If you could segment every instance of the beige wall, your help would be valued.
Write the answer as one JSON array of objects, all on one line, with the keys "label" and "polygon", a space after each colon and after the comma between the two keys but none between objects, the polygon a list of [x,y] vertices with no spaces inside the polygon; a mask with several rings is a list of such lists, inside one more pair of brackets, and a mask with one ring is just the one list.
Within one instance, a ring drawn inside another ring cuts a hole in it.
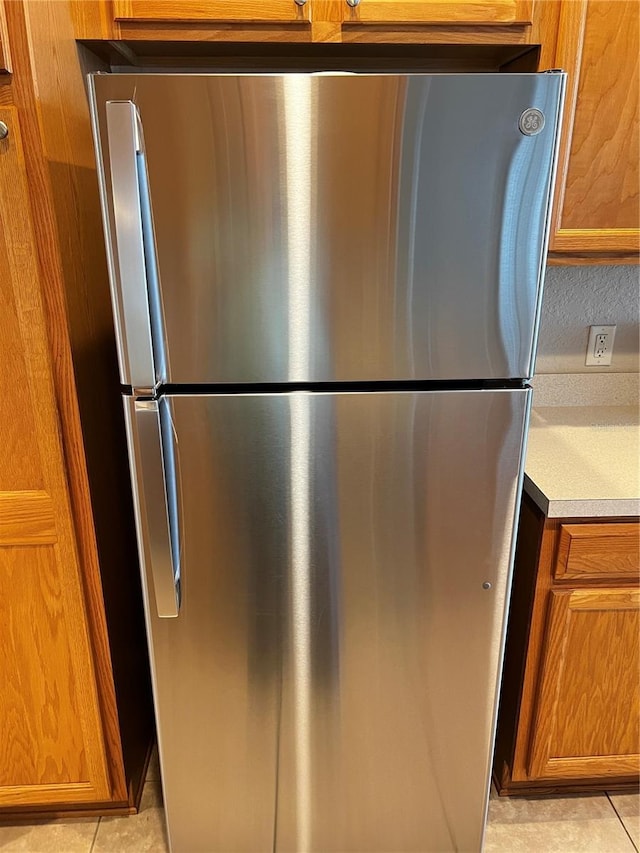
[{"label": "beige wall", "polygon": [[[640,305],[639,266],[552,266],[547,269],[536,369],[537,374],[588,373],[634,373],[640,369]],[[591,368],[584,366],[589,325],[617,324],[612,366]]]}]

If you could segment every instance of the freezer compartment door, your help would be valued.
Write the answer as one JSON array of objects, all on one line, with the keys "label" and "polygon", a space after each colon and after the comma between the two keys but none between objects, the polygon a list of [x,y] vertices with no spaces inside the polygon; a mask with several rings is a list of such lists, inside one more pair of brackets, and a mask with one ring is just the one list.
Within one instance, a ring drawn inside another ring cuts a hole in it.
[{"label": "freezer compartment door", "polygon": [[[151,598],[148,607],[166,806],[173,849],[219,853],[277,850],[286,853],[423,853],[480,849],[487,798],[496,704],[528,391],[468,391],[456,392],[312,393],[176,396],[163,399],[174,436],[181,552],[181,606],[177,620],[160,619]],[[153,584],[144,534],[141,541],[148,585]]]},{"label": "freezer compartment door", "polygon": [[[168,383],[255,383],[260,382],[518,378],[532,375],[563,74],[354,75],[117,75],[92,77],[105,215],[114,259],[112,269],[118,312],[136,275],[142,294],[145,271],[129,264],[127,236],[135,213],[149,220],[133,242],[139,262],[143,237],[150,299],[158,287],[159,305],[152,306],[151,323],[162,327],[154,339],[155,368]],[[140,196],[119,218],[117,131],[109,129],[109,112],[127,113],[127,104],[145,131]],[[143,339],[127,337],[127,348]]]}]

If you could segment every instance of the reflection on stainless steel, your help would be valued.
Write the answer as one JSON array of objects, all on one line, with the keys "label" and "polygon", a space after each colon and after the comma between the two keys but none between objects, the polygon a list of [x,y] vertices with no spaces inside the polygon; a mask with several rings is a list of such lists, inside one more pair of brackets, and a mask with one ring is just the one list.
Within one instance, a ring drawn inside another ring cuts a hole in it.
[{"label": "reflection on stainless steel", "polygon": [[294,75],[283,78],[283,119],[286,133],[284,154],[287,180],[287,248],[289,344],[287,379],[291,382],[305,381],[309,375],[310,339],[310,302],[311,294],[309,286],[311,267],[309,251],[309,236],[311,229],[311,166],[312,162],[311,87],[311,78],[303,75]]},{"label": "reflection on stainless steel", "polygon": [[[413,379],[480,379],[530,376],[533,366],[535,320],[540,289],[562,75],[365,75],[343,76],[273,75],[101,75],[93,78],[100,142],[109,186],[105,101],[134,98],[144,127],[166,340],[167,380],[174,383]],[[521,134],[518,121],[524,110],[539,109],[547,118],[542,132],[530,137]],[[113,234],[113,206],[107,199],[106,210]]]},{"label": "reflection on stainless steel", "polygon": [[[183,598],[179,619],[163,621],[150,607],[149,616],[166,803],[173,851],[195,853],[378,853],[479,850],[487,788],[516,492],[528,393],[524,391],[315,393],[178,396],[166,398],[176,434],[176,462],[182,488]],[[141,461],[135,420],[133,440],[134,475]],[[142,529],[141,548],[149,584],[152,577]]]},{"label": "reflection on stainless steel", "polygon": [[290,588],[291,638],[294,718],[293,729],[293,745],[295,756],[296,848],[302,851],[310,850],[311,782],[311,705],[312,701],[311,636],[312,565],[311,560],[311,438],[310,405],[306,395],[302,392],[292,394],[290,400],[291,433],[290,478]]},{"label": "reflection on stainless steel", "polygon": [[[291,454],[290,461],[291,483],[291,554],[290,571],[294,686],[295,702],[294,738],[296,762],[296,837],[298,850],[309,850],[311,805],[310,774],[311,641],[310,624],[311,569],[310,560],[310,433],[309,408],[302,394],[294,394],[291,399]],[[312,161],[311,78],[302,74],[283,78],[283,116],[286,134],[285,152],[287,180],[288,272],[288,302],[289,334],[288,381],[305,381],[309,374],[310,342],[310,272],[309,237],[311,226],[311,165]]]}]

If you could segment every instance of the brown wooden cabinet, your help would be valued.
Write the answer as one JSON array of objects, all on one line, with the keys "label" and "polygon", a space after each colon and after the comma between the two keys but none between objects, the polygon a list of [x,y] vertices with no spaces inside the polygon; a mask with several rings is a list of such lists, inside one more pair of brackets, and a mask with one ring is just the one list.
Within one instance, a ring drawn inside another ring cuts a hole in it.
[{"label": "brown wooden cabinet", "polygon": [[135,545],[126,491],[114,481],[126,477],[126,449],[122,434],[115,354],[104,323],[109,301],[101,238],[86,100],[67,5],[14,0],[6,4],[2,48],[11,47],[12,73],[0,76],[0,120],[8,128],[0,147],[0,579],[0,820],[86,812],[125,813],[136,809],[153,734],[149,684]]},{"label": "brown wooden cabinet", "polygon": [[281,24],[300,23],[309,20],[309,11],[312,0],[235,0],[231,2],[227,0],[113,0],[113,17],[116,22],[125,21],[169,21],[186,23],[203,21],[241,23],[241,22],[264,23],[276,22]]},{"label": "brown wooden cabinet", "polygon": [[232,0],[90,0],[72,0],[78,38],[89,39],[146,40],[254,41],[341,42],[472,44],[527,44],[533,21],[534,0],[464,0],[460,2],[445,0],[357,0],[354,5],[346,0]]},{"label": "brown wooden cabinet", "polygon": [[481,25],[499,25],[530,24],[532,19],[533,0],[473,0],[466,2],[443,2],[439,0],[360,0],[353,5],[343,0],[343,19],[348,22],[379,24]]},{"label": "brown wooden cabinet", "polygon": [[0,118],[10,130],[0,144],[0,287],[0,440],[3,450],[0,472],[0,624],[2,628],[2,651],[0,655],[0,806],[109,800],[111,791],[94,668],[86,626],[87,618],[61,444],[44,315],[39,288],[36,247],[17,109],[0,107]]},{"label": "brown wooden cabinet", "polygon": [[569,74],[550,251],[580,254],[601,253],[631,255],[640,249],[640,174],[639,170],[640,68],[640,2],[636,0],[613,2],[609,0],[562,0],[560,6],[555,51],[547,55],[547,66],[565,69]]},{"label": "brown wooden cabinet", "polygon": [[640,587],[640,526],[637,520],[547,520],[526,494],[521,511],[494,766],[495,782],[500,792],[511,794],[545,790],[580,790],[636,784],[640,770]]}]

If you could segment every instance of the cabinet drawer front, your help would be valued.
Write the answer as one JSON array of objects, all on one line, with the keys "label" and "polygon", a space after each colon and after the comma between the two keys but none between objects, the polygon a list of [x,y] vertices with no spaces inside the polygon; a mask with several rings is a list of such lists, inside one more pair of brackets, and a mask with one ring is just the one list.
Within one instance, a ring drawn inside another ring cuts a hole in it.
[{"label": "cabinet drawer front", "polygon": [[640,525],[636,523],[605,523],[583,524],[561,524],[558,553],[554,571],[555,580],[614,578],[628,579],[640,573]]},{"label": "cabinet drawer front", "polygon": [[390,0],[362,0],[357,6],[351,7],[343,0],[345,7],[345,21],[357,23],[431,24],[467,25],[476,24],[526,24],[532,21],[532,2],[528,0],[494,0],[490,2],[479,1],[458,3],[447,0]]},{"label": "cabinet drawer front", "polygon": [[309,0],[302,6],[292,0],[218,0],[114,0],[113,7],[115,21],[171,21],[175,22],[206,21],[257,23],[302,23],[309,20]]}]

